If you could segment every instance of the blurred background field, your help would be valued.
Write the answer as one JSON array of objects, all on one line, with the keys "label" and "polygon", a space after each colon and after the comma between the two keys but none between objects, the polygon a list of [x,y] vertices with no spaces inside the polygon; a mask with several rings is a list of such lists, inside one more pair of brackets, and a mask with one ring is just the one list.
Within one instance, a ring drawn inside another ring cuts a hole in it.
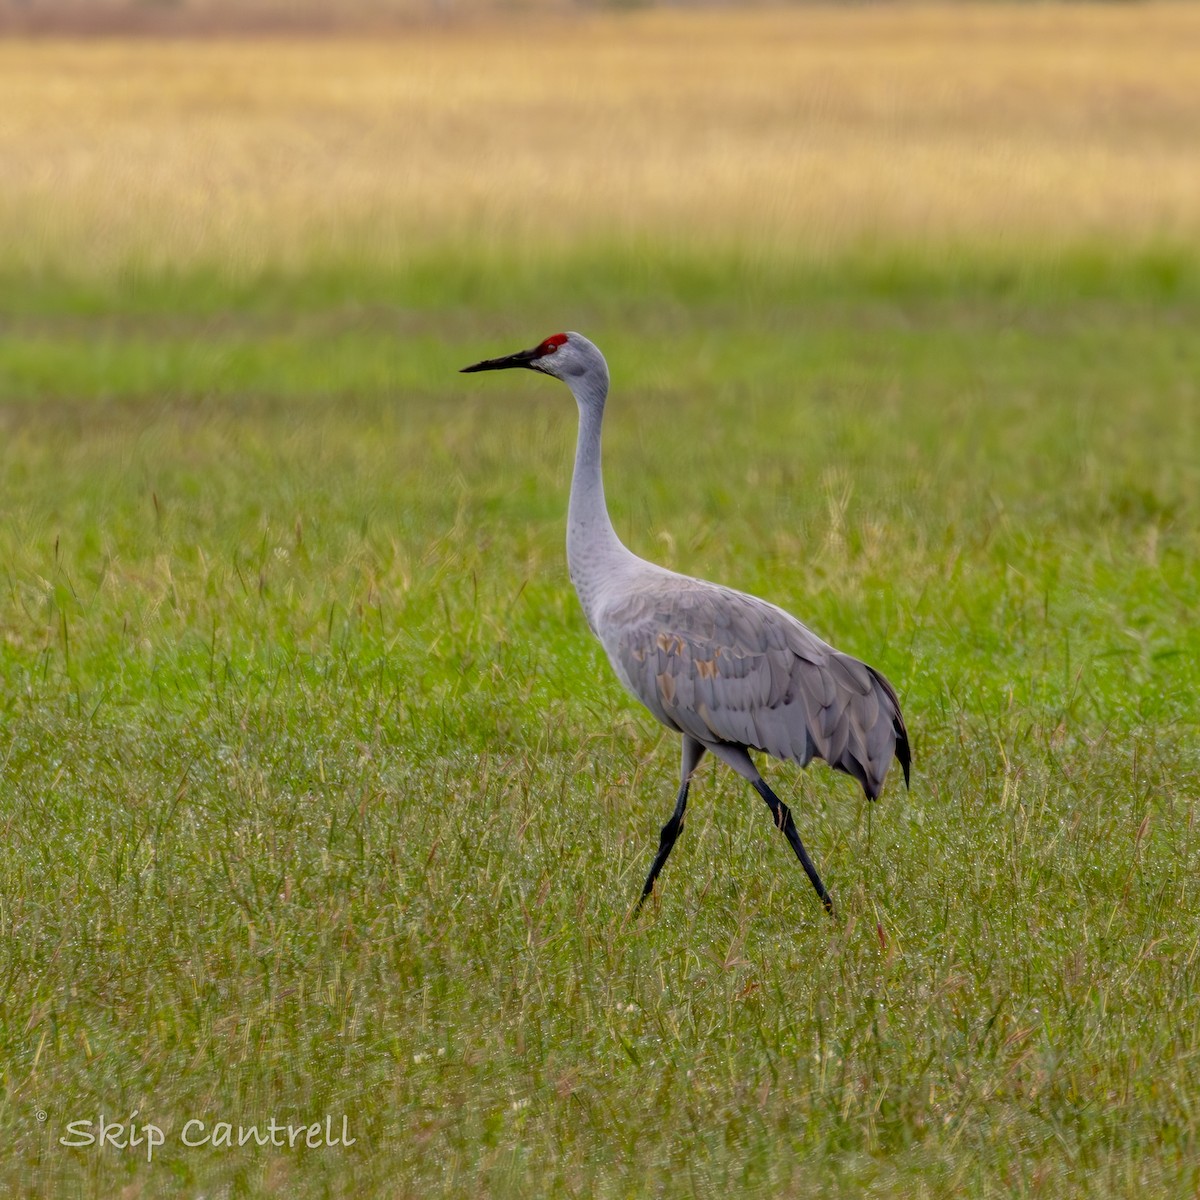
[{"label": "blurred background field", "polygon": [[0,44],[0,145],[4,174],[5,268],[80,271],[207,266],[246,273],[271,265],[295,270],[351,258],[385,268],[446,246],[459,255],[539,256],[596,239],[662,248],[740,246],[768,259],[822,260],[862,245],[939,253],[963,247],[1014,257],[1078,246],[1192,244],[1200,227],[1200,166],[1193,150],[1200,105],[1200,12],[1193,6],[966,6],[581,14],[423,24],[386,38],[8,41]]},{"label": "blurred background field", "polygon": [[[126,5],[0,7],[0,775],[0,1129],[0,1190],[12,1195],[1182,1196],[1200,1185],[1200,969],[1198,955],[1200,380],[1200,10],[1186,5],[983,5],[662,9],[480,4],[314,6]],[[534,377],[461,378],[457,367],[578,327],[603,346],[613,371],[605,472],[617,529],[639,553],[773,598],[896,682],[915,740],[913,792],[893,781],[874,810],[830,771],[772,770],[843,912],[830,924],[752,793],[708,766],[652,913],[626,918],[673,797],[676,748],[621,693],[576,607],[561,548],[575,412],[563,389]],[[357,1145],[318,1151],[181,1148],[183,1122],[304,1120],[345,1113]],[[68,1121],[129,1118],[169,1130],[158,1154],[60,1145]]]}]

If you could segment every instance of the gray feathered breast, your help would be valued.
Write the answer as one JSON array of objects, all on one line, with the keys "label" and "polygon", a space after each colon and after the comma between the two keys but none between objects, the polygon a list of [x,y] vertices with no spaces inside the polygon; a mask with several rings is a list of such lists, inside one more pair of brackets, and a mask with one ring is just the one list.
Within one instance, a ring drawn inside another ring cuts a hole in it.
[{"label": "gray feathered breast", "polygon": [[907,734],[894,690],[885,678],[869,666],[831,647],[783,610],[747,594],[656,569],[597,611],[596,630],[621,680],[661,723],[707,744],[726,743],[757,749],[804,766],[815,756],[857,779],[871,799],[878,797],[893,755],[901,762],[907,783],[910,757]]}]

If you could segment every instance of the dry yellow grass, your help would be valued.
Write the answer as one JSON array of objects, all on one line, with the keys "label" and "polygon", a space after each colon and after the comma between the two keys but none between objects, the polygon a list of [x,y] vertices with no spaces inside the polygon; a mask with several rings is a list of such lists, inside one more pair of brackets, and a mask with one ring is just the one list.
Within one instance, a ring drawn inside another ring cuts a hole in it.
[{"label": "dry yellow grass", "polygon": [[1200,234],[1200,8],[1152,4],[1134,7],[907,7],[695,13],[657,12],[428,27],[372,39],[0,42],[0,221],[8,266],[102,269],[131,260],[164,266],[216,261],[249,269],[268,261],[297,265],[350,253],[399,259],[432,242],[473,237],[520,245],[626,235],[743,242],[774,252],[821,256],[858,242],[1063,246],[1082,241],[1180,239]]}]

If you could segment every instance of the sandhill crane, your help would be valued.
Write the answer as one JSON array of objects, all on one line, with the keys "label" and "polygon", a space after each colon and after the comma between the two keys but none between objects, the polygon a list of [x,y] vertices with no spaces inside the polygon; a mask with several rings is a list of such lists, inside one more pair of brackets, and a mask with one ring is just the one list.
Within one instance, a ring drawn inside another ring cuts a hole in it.
[{"label": "sandhill crane", "polygon": [[681,783],[673,813],[661,830],[659,846],[636,907],[650,894],[683,826],[690,779],[707,750],[749,781],[763,798],[828,912],[833,913],[833,902],[801,840],[789,808],[771,790],[749,756],[752,749],[806,766],[815,756],[857,779],[870,801],[880,795],[893,756],[900,761],[908,785],[911,751],[896,692],[880,672],[828,645],[786,611],[756,597],[668,570],[637,557],[620,542],[606,508],[601,471],[601,427],[610,378],[606,361],[596,346],[577,332],[553,334],[534,348],[462,368],[465,373],[525,367],[565,381],[578,403],[580,423],[568,511],[567,552],[569,572],[591,630],[601,642],[620,681],[664,726],[682,735]]}]

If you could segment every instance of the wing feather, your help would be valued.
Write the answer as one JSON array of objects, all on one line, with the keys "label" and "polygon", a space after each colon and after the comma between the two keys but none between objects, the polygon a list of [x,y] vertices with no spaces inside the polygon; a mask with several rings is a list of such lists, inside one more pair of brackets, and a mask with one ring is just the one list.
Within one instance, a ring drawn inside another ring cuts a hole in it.
[{"label": "wing feather", "polygon": [[621,680],[663,725],[709,744],[727,743],[754,749],[805,765],[816,756],[856,778],[872,800],[879,794],[893,755],[901,761],[907,783],[909,756],[907,735],[894,691],[883,676],[858,660],[835,650],[787,613],[753,596],[664,572],[647,579],[644,586],[606,606],[597,616],[598,633]]}]

